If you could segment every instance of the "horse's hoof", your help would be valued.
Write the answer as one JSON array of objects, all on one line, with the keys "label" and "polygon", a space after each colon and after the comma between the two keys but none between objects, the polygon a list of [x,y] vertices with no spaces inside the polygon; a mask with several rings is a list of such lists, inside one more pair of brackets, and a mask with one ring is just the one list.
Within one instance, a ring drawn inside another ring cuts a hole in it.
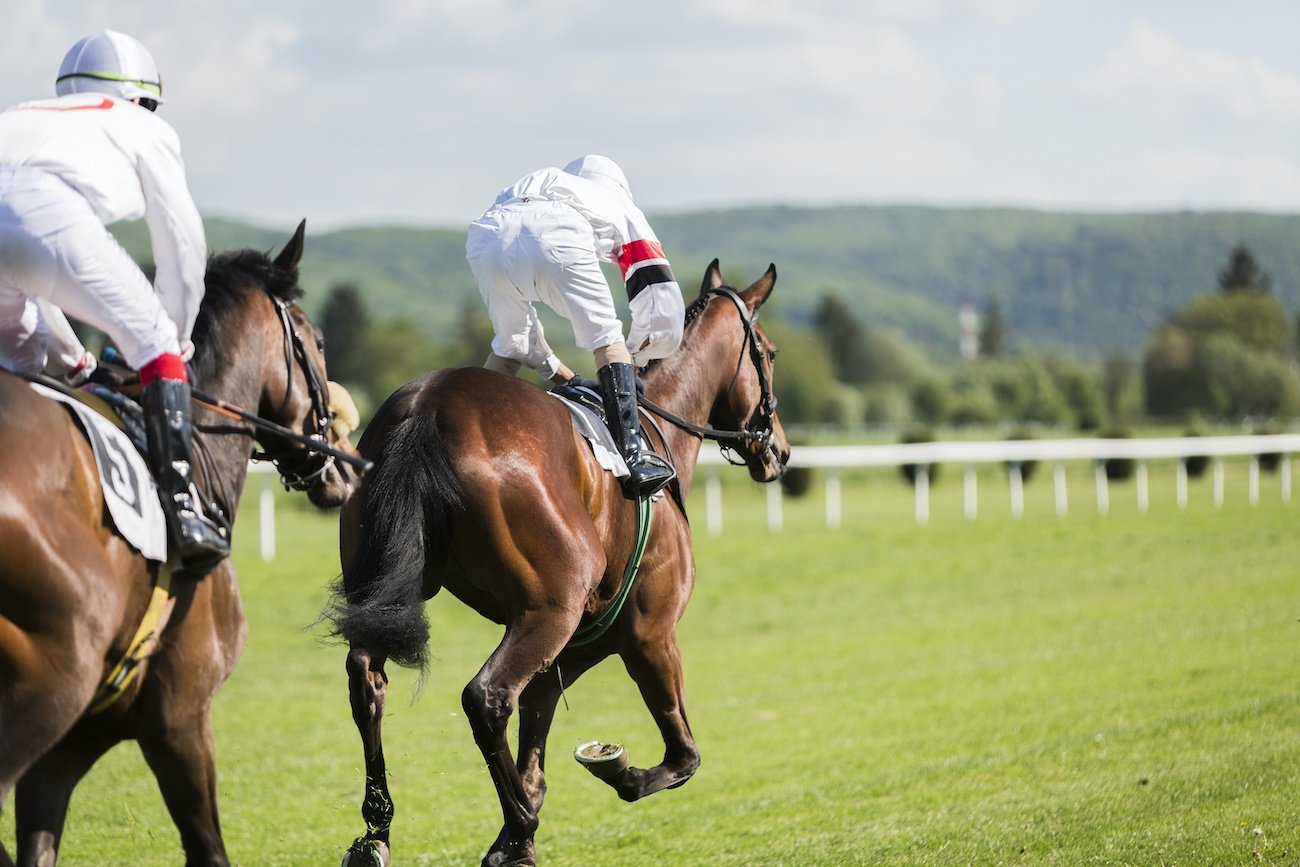
[{"label": "horse's hoof", "polygon": [[629,757],[621,744],[605,744],[598,741],[590,741],[576,748],[574,758],[597,778],[606,781],[623,772],[629,766]]},{"label": "horse's hoof", "polygon": [[340,867],[389,867],[391,860],[389,847],[384,841],[362,838],[355,841],[343,857]]}]

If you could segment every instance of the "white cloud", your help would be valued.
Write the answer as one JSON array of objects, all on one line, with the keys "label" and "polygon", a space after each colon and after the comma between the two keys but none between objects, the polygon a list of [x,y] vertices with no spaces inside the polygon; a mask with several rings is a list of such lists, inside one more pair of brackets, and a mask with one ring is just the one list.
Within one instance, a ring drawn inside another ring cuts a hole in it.
[{"label": "white cloud", "polygon": [[587,151],[606,152],[624,162],[640,198],[657,211],[755,202],[861,201],[1028,203],[1044,207],[1176,207],[1183,204],[1300,209],[1300,65],[1284,41],[1300,17],[1280,0],[1219,10],[1216,4],[1140,4],[1145,20],[1128,21],[1130,3],[1068,0],[665,0],[652,6],[611,8],[605,0],[437,0],[388,0],[323,6],[318,0],[187,0],[182,4],[144,4],[107,0],[22,0],[6,11],[0,34],[0,104],[49,94],[58,60],[75,39],[106,25],[134,34],[155,52],[168,87],[165,116],[180,132],[195,195],[203,209],[279,223],[307,214],[316,226],[386,218],[460,225],[519,173]]},{"label": "white cloud", "polygon": [[821,89],[863,111],[880,112],[899,117],[929,116],[938,109],[944,85],[942,73],[920,52],[907,33],[897,27],[871,27],[856,31],[832,31],[805,38],[795,53],[800,62],[787,68],[797,76],[806,75],[805,86]]},{"label": "white cloud", "polygon": [[1269,151],[1223,154],[1196,147],[1181,147],[1149,151],[1138,155],[1135,166],[1148,179],[1144,183],[1164,199],[1207,207],[1240,207],[1245,203],[1269,209],[1293,209],[1300,198],[1300,165],[1295,158]]},{"label": "white cloud", "polygon": [[1209,104],[1240,119],[1275,119],[1279,116],[1300,118],[1300,75],[1271,67],[1259,59],[1217,50],[1189,48],[1166,33],[1142,20],[1131,25],[1126,41],[1082,84],[1086,94],[1165,111],[1194,112]]}]

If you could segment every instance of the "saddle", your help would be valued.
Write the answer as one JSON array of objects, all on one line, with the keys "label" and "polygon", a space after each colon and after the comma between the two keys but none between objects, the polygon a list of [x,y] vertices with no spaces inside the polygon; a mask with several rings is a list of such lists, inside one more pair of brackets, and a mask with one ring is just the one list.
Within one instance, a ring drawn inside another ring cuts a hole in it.
[{"label": "saddle", "polygon": [[574,428],[586,439],[597,462],[616,477],[621,479],[627,477],[630,473],[625,460],[621,454],[606,423],[602,402],[599,394],[589,388],[565,384],[553,387],[548,393],[560,401],[569,411]]},{"label": "saddle", "polygon": [[602,397],[595,383],[588,380],[584,382],[571,382],[553,386],[549,391],[552,395],[575,403],[593,412],[602,422],[606,421]]},{"label": "saddle", "polygon": [[[630,475],[627,464],[608,424],[602,396],[597,383],[577,377],[567,383],[553,386],[548,393],[562,402],[570,412],[575,429],[587,440],[597,462],[617,478],[622,479]],[[669,466],[673,466],[671,451],[662,456],[654,452],[643,433],[641,437],[643,453],[653,454]],[[658,431],[653,418],[642,408],[637,406],[642,418]],[[643,385],[638,377],[636,384],[639,396],[643,392]],[[660,442],[665,442],[661,431]]]},{"label": "saddle", "polygon": [[134,548],[150,561],[163,562],[167,560],[167,535],[164,517],[156,488],[144,457],[145,435],[140,407],[127,398],[101,386],[74,389],[61,382],[41,375],[23,377],[38,394],[62,404],[72,416],[91,447],[100,479],[104,502],[117,532]]}]

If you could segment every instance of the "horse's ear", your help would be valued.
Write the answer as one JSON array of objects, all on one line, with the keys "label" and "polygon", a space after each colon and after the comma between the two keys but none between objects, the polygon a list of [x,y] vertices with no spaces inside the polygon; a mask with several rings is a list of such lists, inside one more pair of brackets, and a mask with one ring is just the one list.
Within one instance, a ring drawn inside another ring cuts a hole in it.
[{"label": "horse's ear", "polygon": [[716,257],[709,265],[706,270],[701,287],[701,295],[702,295],[714,289],[720,288],[724,283],[719,265],[719,261]]},{"label": "horse's ear", "polygon": [[298,226],[293,236],[283,249],[274,260],[274,265],[277,270],[287,273],[295,273],[301,259],[304,247],[305,225],[305,219],[303,219]]},{"label": "horse's ear", "polygon": [[763,305],[770,295],[774,287],[777,277],[777,272],[774,264],[770,264],[766,273],[740,294],[751,314],[756,314],[757,310]]}]

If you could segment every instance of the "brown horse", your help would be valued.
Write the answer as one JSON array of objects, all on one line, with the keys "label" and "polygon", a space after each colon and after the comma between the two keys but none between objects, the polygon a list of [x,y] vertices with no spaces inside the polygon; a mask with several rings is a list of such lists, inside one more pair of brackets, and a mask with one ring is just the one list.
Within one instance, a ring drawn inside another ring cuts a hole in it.
[{"label": "brown horse", "polygon": [[[105,673],[124,655],[148,605],[156,567],[131,548],[109,525],[91,449],[67,410],[13,375],[0,374],[0,476],[5,482],[0,508],[0,805],[14,788],[18,864],[51,867],[55,861],[72,790],[97,759],[120,740],[137,739],[178,829],[188,865],[228,864],[219,828],[211,701],[241,654],[247,629],[234,572],[228,562],[200,579],[176,577],[172,584],[176,601],[156,652],[115,703],[96,715],[87,710]],[[193,380],[212,396],[259,413],[289,429],[351,449],[331,431],[331,412],[324,397],[325,369],[319,333],[295,302],[304,225],[274,261],[251,249],[217,256],[208,263],[206,296],[194,332]],[[253,428],[199,407],[195,413],[196,476],[233,521],[254,443]],[[281,436],[257,435],[287,482],[298,485],[319,507],[339,506],[355,482],[353,473]],[[0,865],[15,864],[0,843]]]},{"label": "brown horse", "polygon": [[[344,567],[332,614],[337,633],[349,642],[350,698],[366,756],[365,834],[353,843],[344,864],[387,864],[392,815],[380,734],[387,684],[384,663],[424,666],[429,635],[422,604],[443,587],[484,616],[507,627],[502,641],[463,692],[463,706],[500,798],[505,825],[482,863],[489,865],[535,864],[533,839],[546,786],[543,769],[546,740],[561,689],[610,654],[622,657],[666,743],[662,763],[647,769],[624,767],[604,779],[627,802],[687,782],[700,760],[686,717],[676,625],[684,611],[696,577],[685,505],[703,433],[732,442],[755,480],[769,483],[781,475],[790,454],[769,385],[775,350],[754,318],[776,283],[774,267],[741,294],[723,285],[716,259],[707,270],[700,296],[688,309],[682,347],[645,371],[645,396],[676,425],[651,440],[675,459],[679,475],[669,493],[653,504],[649,540],[627,602],[600,637],[574,642],[575,633],[602,616],[619,593],[637,538],[638,505],[622,496],[619,481],[599,466],[561,403],[533,385],[481,369],[440,370],[408,383],[392,395],[376,414],[357,448],[377,465],[341,513],[341,557]],[[516,706],[528,708],[520,718],[517,762],[507,743],[507,724]]]}]

